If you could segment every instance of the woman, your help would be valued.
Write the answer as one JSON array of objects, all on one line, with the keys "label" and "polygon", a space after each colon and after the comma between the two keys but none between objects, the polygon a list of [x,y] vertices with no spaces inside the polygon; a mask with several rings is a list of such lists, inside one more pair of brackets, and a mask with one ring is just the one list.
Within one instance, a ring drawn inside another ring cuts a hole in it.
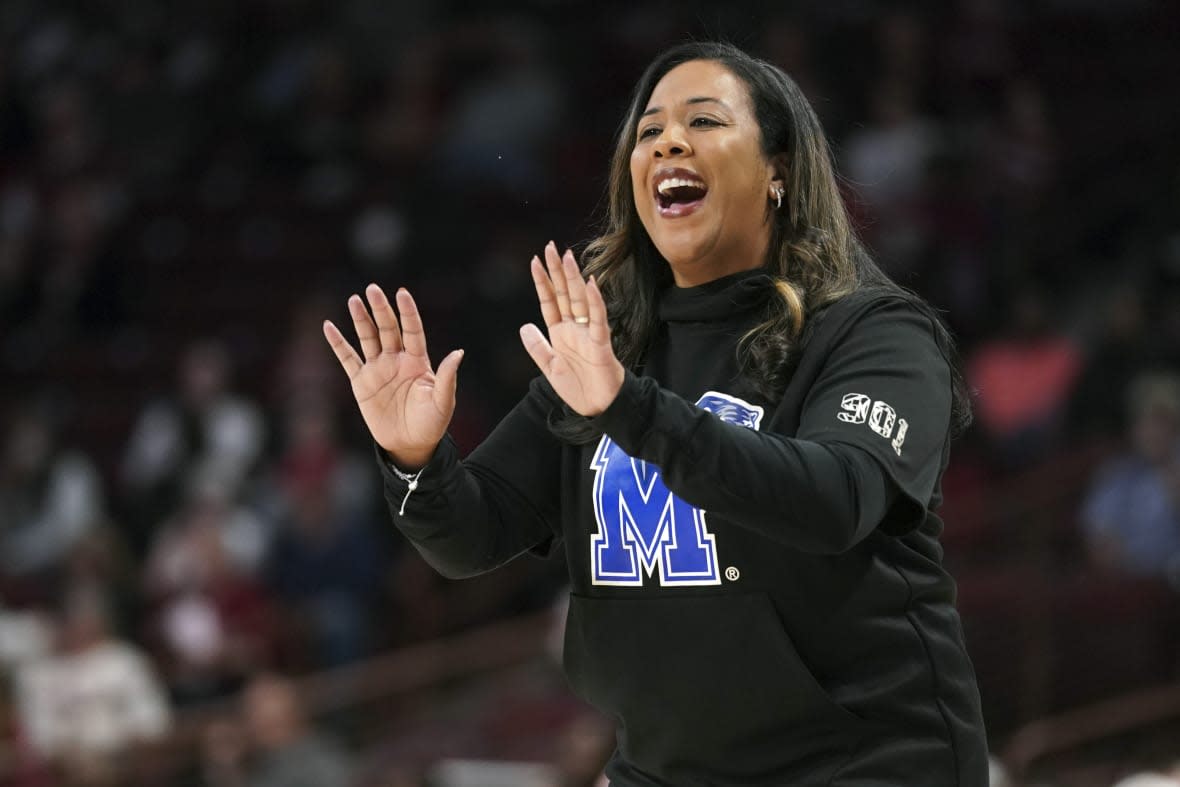
[{"label": "woman", "polygon": [[327,322],[324,331],[349,377],[363,416],[381,450],[388,499],[397,525],[437,569],[453,578],[489,570],[522,553],[564,549],[572,585],[564,659],[573,688],[619,722],[618,747],[606,770],[613,785],[985,785],[986,749],[975,681],[953,605],[954,585],[940,566],[938,488],[953,427],[968,417],[948,337],[928,307],[887,280],[858,244],[841,201],[820,124],[798,88],[782,72],[727,45],[693,43],[665,52],[650,65],[637,87],[612,160],[609,227],[587,250],[586,282],[571,254],[549,244],[531,266],[546,329],[524,325],[520,338],[543,375],[488,439],[463,462],[447,436],[461,351],[452,352],[432,372],[417,308],[405,289],[396,294],[398,314],[375,284],[367,289],[372,318],[357,295],[348,301],[364,358]]}]

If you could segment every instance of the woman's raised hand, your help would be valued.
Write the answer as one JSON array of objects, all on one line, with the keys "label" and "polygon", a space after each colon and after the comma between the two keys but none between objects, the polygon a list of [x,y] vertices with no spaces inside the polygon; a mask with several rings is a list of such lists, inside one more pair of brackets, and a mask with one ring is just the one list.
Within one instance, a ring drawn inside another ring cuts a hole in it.
[{"label": "woman's raised hand", "polygon": [[376,442],[390,454],[395,464],[407,471],[416,470],[427,463],[444,435],[454,411],[457,373],[464,351],[458,350],[449,353],[434,370],[430,364],[421,320],[414,300],[404,288],[395,293],[401,322],[381,288],[371,283],[366,291],[372,316],[360,296],[353,294],[347,302],[363,354],[363,360],[331,321],[324,321],[323,332],[351,382],[352,390],[366,424]]},{"label": "woman's raised hand", "polygon": [[545,265],[534,255],[531,268],[548,337],[535,325],[530,323],[520,329],[521,339],[528,353],[559,396],[576,412],[585,416],[597,416],[613,402],[624,380],[624,369],[613,352],[605,303],[594,279],[584,282],[571,250],[560,256],[555,246],[551,241],[545,248]]}]

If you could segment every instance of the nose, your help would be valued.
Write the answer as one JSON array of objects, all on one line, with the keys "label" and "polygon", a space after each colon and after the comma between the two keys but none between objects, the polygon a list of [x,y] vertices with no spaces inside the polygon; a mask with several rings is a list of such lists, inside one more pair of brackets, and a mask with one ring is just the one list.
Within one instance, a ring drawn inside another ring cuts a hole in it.
[{"label": "nose", "polygon": [[683,129],[677,124],[669,124],[660,134],[656,140],[653,149],[653,155],[657,158],[665,158],[671,156],[679,156],[686,155],[691,152],[691,148],[683,134]]}]

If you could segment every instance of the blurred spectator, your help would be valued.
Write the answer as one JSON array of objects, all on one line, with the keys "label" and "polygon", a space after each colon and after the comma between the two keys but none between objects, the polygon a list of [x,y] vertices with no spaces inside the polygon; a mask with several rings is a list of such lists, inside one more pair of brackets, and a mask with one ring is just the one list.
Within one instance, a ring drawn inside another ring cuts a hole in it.
[{"label": "blurred spectator", "polygon": [[542,159],[555,131],[561,127],[563,108],[562,90],[551,65],[542,56],[543,33],[522,19],[501,18],[491,23],[461,28],[446,42],[451,51],[465,58],[479,57],[478,77],[467,82],[454,107],[439,147],[443,177],[449,185],[478,193],[482,189],[515,193],[537,193],[545,189],[550,175]]},{"label": "blurred spectator", "polygon": [[993,280],[995,276],[995,259],[989,235],[991,206],[985,193],[979,188],[981,163],[963,150],[949,150],[933,159],[928,170],[922,210],[929,246],[913,285],[929,293],[932,300],[945,306],[945,318],[964,347],[968,347],[982,335],[991,336],[995,331]]},{"label": "blurred spectator", "polygon": [[278,354],[279,360],[277,365],[273,398],[276,405],[283,407],[305,398],[313,399],[330,396],[339,384],[338,369],[332,367],[334,360],[330,353],[324,353],[322,331],[323,315],[331,309],[327,298],[321,295],[309,297],[295,306],[284,343]]},{"label": "blurred spectator", "polygon": [[154,610],[148,626],[154,640],[158,643],[170,690],[177,703],[188,703],[223,696],[239,689],[247,675],[273,662],[279,641],[274,607],[253,572],[258,568],[265,544],[259,533],[262,524],[248,510],[232,505],[224,490],[213,483],[196,491],[188,505],[161,530],[149,556],[146,572],[146,589]]},{"label": "blurred spectator", "polygon": [[44,230],[44,247],[38,257],[43,270],[40,289],[41,301],[36,319],[36,330],[54,332],[75,323],[93,329],[107,328],[120,317],[123,273],[117,260],[112,257],[112,231],[122,218],[126,197],[118,183],[98,177],[77,178],[58,186],[48,203],[48,222]]},{"label": "blurred spectator", "polygon": [[977,390],[976,416],[1001,464],[1008,470],[1018,469],[1038,460],[1057,447],[1068,401],[1082,364],[1081,350],[1055,326],[1049,300],[1037,287],[1025,283],[1012,293],[1004,335],[982,344],[967,360],[967,378],[970,385]]},{"label": "blurred spectator", "polygon": [[[992,244],[993,264],[1008,279],[1021,277],[1031,257],[1042,261],[1048,253],[1040,250],[1053,248],[1052,237],[1044,232],[1047,216],[1055,206],[1058,163],[1061,156],[1044,95],[1039,85],[1031,79],[1023,78],[1004,85],[1000,116],[983,136],[985,149],[981,153],[980,189],[984,194],[995,224],[992,229],[996,242]],[[1069,273],[1073,273],[1076,263],[1071,263]]]},{"label": "blurred spectator", "polygon": [[6,674],[0,674],[0,747],[5,755],[0,760],[0,787],[54,787],[55,781],[48,763],[35,752],[30,745],[24,728],[13,704],[11,683]]},{"label": "blurred spectator", "polygon": [[[4,222],[13,230],[13,236],[0,245],[0,285],[0,324],[8,327],[4,350],[16,363],[28,363],[42,359],[49,349],[62,346],[81,326],[91,335],[105,335],[122,318],[125,307],[125,273],[113,255],[114,231],[124,217],[126,196],[116,180],[93,175],[73,176],[32,191],[18,182],[6,195]],[[5,278],[18,288],[5,294]]]},{"label": "blurred spectator", "polygon": [[35,609],[27,610],[8,609],[0,604],[0,675],[8,674],[21,665],[48,655],[52,649],[54,631],[51,623],[41,611]]},{"label": "blurred spectator", "polygon": [[183,504],[173,516],[154,528],[154,538],[147,562],[148,587],[172,587],[186,582],[188,577],[202,569],[204,558],[209,556],[203,549],[195,548],[190,535],[197,532],[213,535],[228,562],[239,572],[248,575],[260,571],[273,534],[270,525],[250,509],[240,504],[235,495],[218,477],[199,476],[192,479]]},{"label": "blurred spectator", "polygon": [[894,275],[903,279],[926,242],[925,225],[921,211],[928,166],[942,144],[941,133],[936,123],[919,115],[914,84],[894,78],[881,81],[874,85],[870,97],[871,123],[862,130],[854,132],[846,142],[845,172],[854,185],[868,215],[864,233],[882,265]]},{"label": "blurred spectator", "polygon": [[372,646],[373,613],[378,607],[388,558],[386,545],[378,536],[374,520],[375,505],[379,497],[370,457],[350,451],[338,437],[332,404],[313,393],[289,401],[283,424],[283,444],[273,464],[267,491],[260,503],[275,532],[266,556],[263,575],[273,593],[290,611],[293,624],[306,636],[313,664],[322,666],[342,664],[367,654]]},{"label": "blurred spectator", "polygon": [[354,767],[351,756],[330,739],[310,726],[295,688],[289,681],[275,675],[264,675],[252,680],[243,693],[243,715],[249,736],[257,751],[257,757],[249,769],[247,787],[345,787],[349,785]]},{"label": "blurred spectator", "polygon": [[133,561],[117,526],[110,524],[88,532],[74,545],[66,559],[58,587],[89,588],[100,591],[106,600],[112,626],[119,631],[133,631],[138,623],[142,593],[140,572],[142,567]]},{"label": "blurred spectator", "polygon": [[161,737],[170,728],[171,714],[165,696],[147,658],[135,646],[117,638],[110,632],[104,601],[91,590],[66,593],[55,656],[21,666],[16,677],[16,691],[20,720],[35,751],[61,762],[68,772],[84,774],[105,773],[114,767],[111,759],[130,743]]},{"label": "blurred spectator", "polygon": [[44,580],[58,570],[74,545],[104,520],[104,509],[100,478],[89,460],[82,453],[61,447],[46,402],[39,402],[15,410],[10,417],[0,460],[0,580],[25,586],[20,590],[38,595],[37,579]]},{"label": "blurred spectator", "polygon": [[272,464],[273,472],[270,481],[269,499],[260,504],[282,516],[298,506],[302,495],[309,489],[323,489],[333,509],[345,516],[362,516],[371,512],[378,503],[379,491],[370,453],[360,454],[346,447],[339,434],[333,405],[322,395],[304,395],[290,401],[285,411],[282,428],[282,445]]},{"label": "blurred spectator", "polygon": [[1026,213],[1037,206],[1046,195],[1056,173],[1058,153],[1056,139],[1048,117],[1045,99],[1039,86],[1029,79],[1015,81],[1007,86],[1004,95],[1004,106],[999,128],[990,137],[990,148],[987,156],[989,173],[995,180],[997,195],[1005,209],[1011,212]]},{"label": "blurred spectator", "polygon": [[1130,449],[1102,469],[1087,496],[1081,516],[1092,559],[1100,566],[1137,575],[1163,577],[1180,582],[1180,375],[1156,373],[1137,377],[1128,389],[1128,408],[1130,412]]},{"label": "blurred spectator", "polygon": [[160,521],[173,512],[181,500],[189,479],[198,478],[219,484],[231,495],[236,495],[260,456],[265,440],[264,423],[255,405],[230,391],[230,359],[225,348],[214,342],[201,342],[187,348],[180,363],[177,395],[150,405],[139,417],[123,458],[123,476],[128,492],[128,515],[135,520],[138,548],[146,544],[146,526]]},{"label": "blurred spectator", "polygon": [[1103,289],[1101,299],[1094,308],[1098,318],[1097,334],[1090,344],[1084,367],[1070,403],[1070,431],[1081,438],[1100,439],[1113,438],[1123,430],[1127,416],[1125,383],[1163,360],[1153,346],[1142,289],[1134,283],[1122,283]]},{"label": "blurred spectator", "polygon": [[423,36],[404,48],[396,50],[396,64],[388,72],[381,101],[373,108],[365,122],[363,142],[367,159],[395,170],[410,169],[429,154],[443,117],[440,82],[442,78],[440,59],[440,42],[438,36]]},{"label": "blurred spectator", "polygon": [[383,545],[377,537],[372,519],[340,505],[329,475],[316,475],[288,488],[289,509],[280,521],[269,557],[267,575],[270,586],[306,630],[317,666],[332,666],[346,663],[368,653],[372,644],[372,615],[377,607],[387,561]]}]

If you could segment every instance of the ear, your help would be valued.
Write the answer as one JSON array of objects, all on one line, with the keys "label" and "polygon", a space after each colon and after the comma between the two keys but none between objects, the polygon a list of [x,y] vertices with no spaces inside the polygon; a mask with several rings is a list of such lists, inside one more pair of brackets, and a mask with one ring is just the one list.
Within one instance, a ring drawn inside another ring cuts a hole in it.
[{"label": "ear", "polygon": [[772,156],[767,163],[771,187],[778,186],[785,188],[788,171],[788,157],[786,153],[779,153]]}]

